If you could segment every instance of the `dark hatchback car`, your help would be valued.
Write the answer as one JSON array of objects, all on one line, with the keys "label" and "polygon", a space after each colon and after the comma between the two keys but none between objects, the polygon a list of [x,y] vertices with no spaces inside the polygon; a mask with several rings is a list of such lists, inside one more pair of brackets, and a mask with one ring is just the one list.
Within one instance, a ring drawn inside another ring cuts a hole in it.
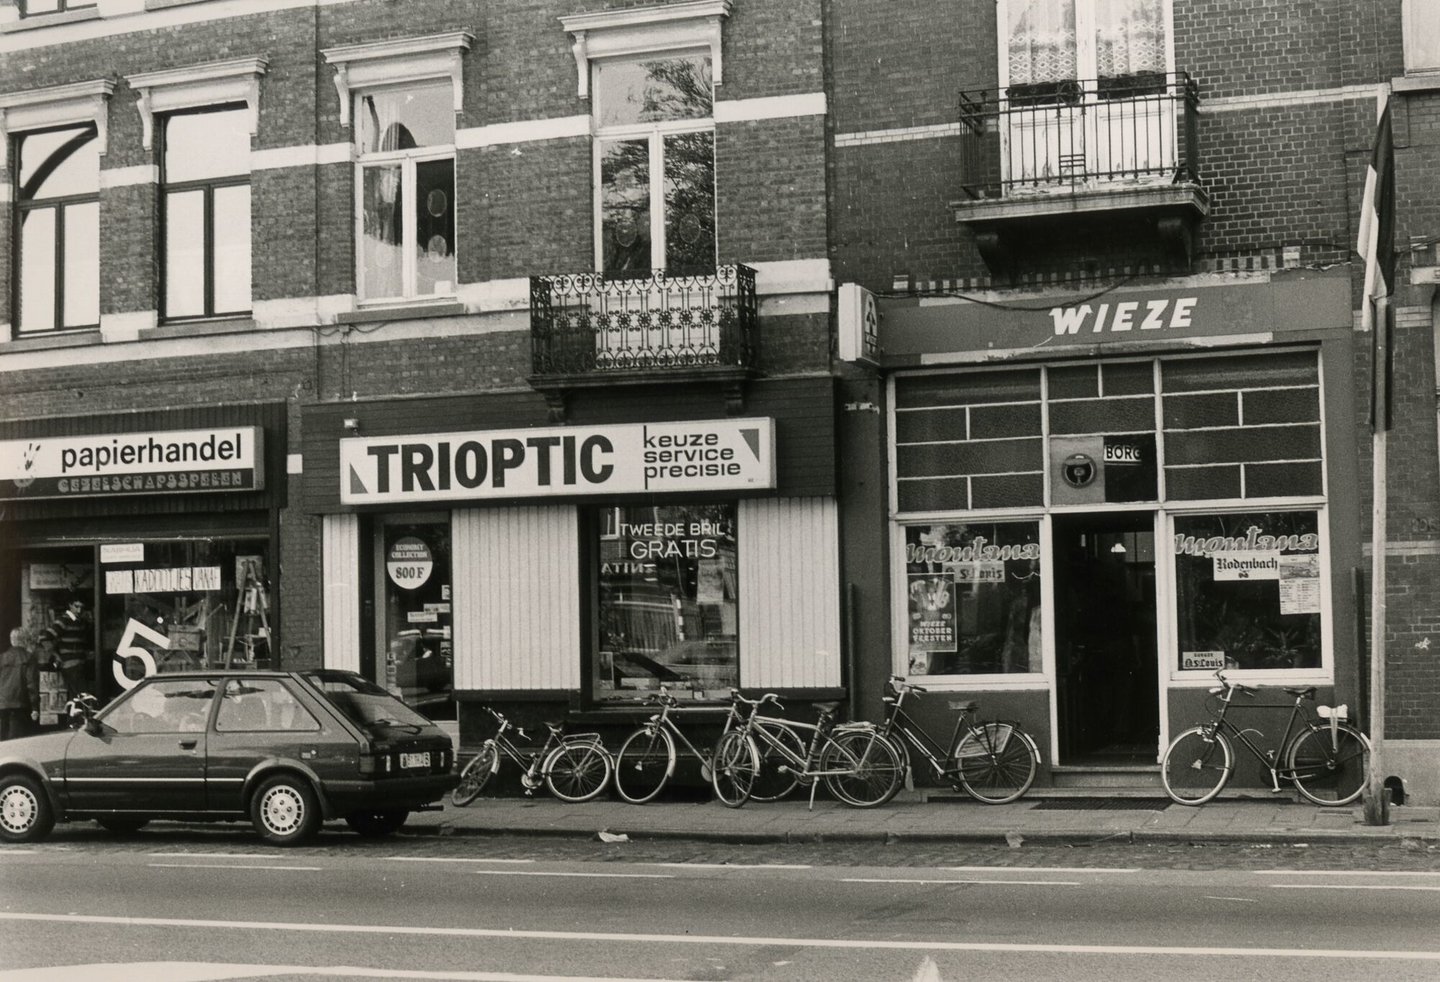
[{"label": "dark hatchback car", "polygon": [[316,832],[323,820],[343,819],[362,836],[387,835],[401,827],[411,811],[431,806],[455,785],[453,746],[447,734],[382,688],[354,673],[332,670],[307,671],[197,671],[149,676],[96,714],[85,709],[76,729],[0,742],[0,841],[16,843],[43,840],[57,821],[93,819],[114,832],[136,830],[152,819],[207,820],[250,820],[263,839],[278,846],[299,843]]}]

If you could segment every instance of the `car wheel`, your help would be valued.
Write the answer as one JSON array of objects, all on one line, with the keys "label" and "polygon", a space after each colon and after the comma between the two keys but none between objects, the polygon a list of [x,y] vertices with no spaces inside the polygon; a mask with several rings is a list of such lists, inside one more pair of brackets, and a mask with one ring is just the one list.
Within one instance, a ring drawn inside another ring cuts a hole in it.
[{"label": "car wheel", "polygon": [[290,775],[282,775],[263,781],[251,799],[250,813],[253,824],[262,839],[273,845],[286,846],[298,844],[311,836],[318,830],[321,820],[318,801],[308,782],[302,778]]},{"label": "car wheel", "polygon": [[359,810],[346,816],[346,822],[352,830],[367,838],[376,838],[389,835],[400,829],[408,819],[409,811],[401,809]]},{"label": "car wheel", "polygon": [[150,819],[113,816],[108,816],[96,819],[97,824],[102,828],[112,833],[125,834],[136,832],[148,824]]},{"label": "car wheel", "polygon": [[15,843],[37,842],[45,838],[54,826],[54,813],[43,789],[38,781],[26,774],[10,774],[0,779],[0,841]]}]

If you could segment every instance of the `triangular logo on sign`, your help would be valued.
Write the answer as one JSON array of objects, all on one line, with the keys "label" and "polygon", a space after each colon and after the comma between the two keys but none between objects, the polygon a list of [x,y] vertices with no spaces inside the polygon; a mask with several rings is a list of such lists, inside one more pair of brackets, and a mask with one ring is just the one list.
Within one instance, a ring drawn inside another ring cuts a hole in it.
[{"label": "triangular logo on sign", "polygon": [[760,432],[758,428],[749,428],[740,431],[742,437],[756,459],[759,460],[759,452]]},{"label": "triangular logo on sign", "polygon": [[369,493],[353,465],[349,465],[350,481],[350,486],[349,491],[351,495],[364,495]]}]

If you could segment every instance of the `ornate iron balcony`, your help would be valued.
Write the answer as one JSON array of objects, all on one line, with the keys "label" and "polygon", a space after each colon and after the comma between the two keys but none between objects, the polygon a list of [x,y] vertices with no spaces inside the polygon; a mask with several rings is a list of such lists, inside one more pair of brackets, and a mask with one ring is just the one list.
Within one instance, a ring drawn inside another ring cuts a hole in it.
[{"label": "ornate iron balcony", "polygon": [[977,90],[960,93],[961,155],[961,185],[970,202],[1051,194],[1138,190],[1180,184],[1198,185],[1197,144],[1198,85],[1185,73],[1144,72],[1122,77],[1013,85],[999,91]]},{"label": "ornate iron balcony", "polygon": [[533,373],[543,379],[565,378],[576,384],[638,376],[672,379],[689,371],[704,375],[729,368],[748,372],[754,365],[757,310],[754,269],[741,264],[729,264],[700,275],[677,275],[659,269],[646,276],[594,273],[533,276],[529,279]]}]

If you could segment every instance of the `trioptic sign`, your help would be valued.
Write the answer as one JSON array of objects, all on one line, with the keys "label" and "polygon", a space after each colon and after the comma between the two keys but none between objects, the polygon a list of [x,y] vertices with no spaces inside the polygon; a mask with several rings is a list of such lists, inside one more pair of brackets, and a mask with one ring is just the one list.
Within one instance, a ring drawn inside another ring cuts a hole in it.
[{"label": "trioptic sign", "polygon": [[488,498],[524,498],[610,494],[769,489],[775,486],[773,419],[754,418],[582,427],[482,431],[345,439],[340,441],[340,496],[343,504],[360,504]]},{"label": "trioptic sign", "polygon": [[30,439],[0,441],[0,498],[46,498],[252,490],[263,489],[261,430],[256,427],[228,427],[215,429],[100,434],[76,437],[38,437]]}]

